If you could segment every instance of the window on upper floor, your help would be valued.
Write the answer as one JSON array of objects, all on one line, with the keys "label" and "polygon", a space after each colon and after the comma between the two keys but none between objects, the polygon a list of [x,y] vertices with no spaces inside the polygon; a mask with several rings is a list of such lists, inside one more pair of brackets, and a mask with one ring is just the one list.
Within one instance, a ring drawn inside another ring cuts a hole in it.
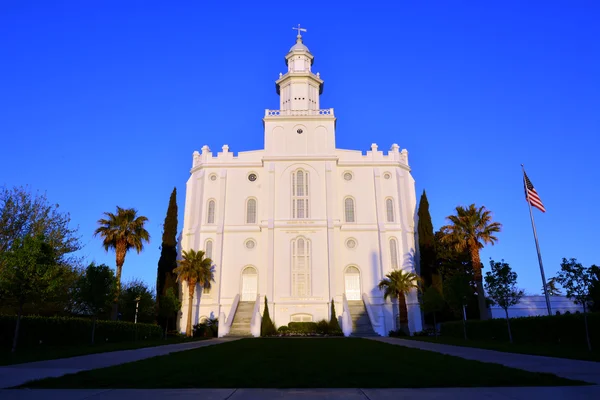
[{"label": "window on upper floor", "polygon": [[215,201],[213,200],[209,200],[207,207],[207,224],[214,224],[215,222]]},{"label": "window on upper floor", "polygon": [[301,169],[292,172],[292,219],[300,219],[309,218],[309,173]]},{"label": "window on upper floor", "polygon": [[251,198],[247,200],[246,205],[246,223],[249,224],[256,224],[257,220],[257,203],[256,199]]},{"label": "window on upper floor", "polygon": [[292,268],[291,275],[292,296],[299,297],[311,296],[311,242],[303,237],[300,237],[292,240],[292,260],[291,264]]},{"label": "window on upper floor", "polygon": [[350,223],[355,222],[355,206],[354,199],[349,197],[344,200],[344,210],[345,222]]},{"label": "window on upper floor", "polygon": [[393,222],[395,221],[394,210],[394,206],[393,201],[391,198],[387,198],[389,199],[386,199],[386,216],[387,222]]},{"label": "window on upper floor", "polygon": [[[214,260],[212,260],[213,252],[213,242],[210,238],[205,241],[205,247],[204,245],[205,251],[205,258],[209,258],[214,264]],[[211,288],[203,288],[203,293],[207,295],[209,295],[211,291]]]},{"label": "window on upper floor", "polygon": [[390,248],[390,259],[391,267],[394,271],[398,269],[398,255],[397,242],[395,238],[391,238],[389,242]]}]

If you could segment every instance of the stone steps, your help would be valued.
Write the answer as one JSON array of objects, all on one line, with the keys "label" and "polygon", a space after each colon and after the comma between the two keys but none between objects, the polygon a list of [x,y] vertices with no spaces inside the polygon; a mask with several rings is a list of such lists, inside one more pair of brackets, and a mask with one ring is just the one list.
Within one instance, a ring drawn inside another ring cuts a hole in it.
[{"label": "stone steps", "polygon": [[229,333],[225,336],[230,337],[251,337],[250,326],[252,315],[253,309],[254,311],[255,302],[247,301],[240,301],[237,308]]},{"label": "stone steps", "polygon": [[375,333],[373,329],[366,309],[362,300],[354,301],[348,301],[348,306],[349,310],[352,320],[352,325],[353,327],[351,336],[370,337],[375,337],[380,335]]}]

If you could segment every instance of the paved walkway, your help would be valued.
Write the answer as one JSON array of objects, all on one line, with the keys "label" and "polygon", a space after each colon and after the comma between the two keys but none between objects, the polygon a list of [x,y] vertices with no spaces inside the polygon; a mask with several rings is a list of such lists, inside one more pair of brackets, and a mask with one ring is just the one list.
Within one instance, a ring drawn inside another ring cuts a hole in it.
[{"label": "paved walkway", "polygon": [[100,353],[67,358],[26,363],[0,367],[0,388],[7,388],[20,385],[28,381],[50,377],[56,377],[71,373],[88,370],[107,367],[173,353],[227,342],[235,339],[218,338],[192,342],[128,350]]},{"label": "paved walkway", "polygon": [[418,398],[425,400],[472,400],[529,400],[533,398],[559,400],[584,400],[588,399],[598,400],[600,396],[600,386],[556,387],[484,388],[450,388],[428,389],[270,389],[127,389],[101,390],[0,390],[0,399],[5,400],[32,400],[43,399],[82,400],[86,399],[95,400],[118,399],[129,400],[133,398],[148,400],[161,399],[245,400],[293,400],[316,399],[320,400],[333,399],[356,400],[389,400]]},{"label": "paved walkway", "polygon": [[591,383],[600,384],[600,362],[593,362],[567,359],[502,352],[469,347],[456,346],[450,345],[427,342],[386,337],[378,337],[370,339],[386,343],[425,350],[433,351],[449,355],[461,357],[467,359],[499,364],[509,367],[516,368],[533,372],[551,373],[564,378],[583,381]]}]

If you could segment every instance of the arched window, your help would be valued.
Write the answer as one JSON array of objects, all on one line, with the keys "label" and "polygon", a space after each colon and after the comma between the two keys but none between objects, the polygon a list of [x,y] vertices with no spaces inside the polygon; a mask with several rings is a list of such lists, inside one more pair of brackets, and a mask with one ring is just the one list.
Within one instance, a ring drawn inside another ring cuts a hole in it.
[{"label": "arched window", "polygon": [[398,256],[397,243],[396,239],[393,238],[389,240],[390,246],[390,254],[391,266],[393,270],[397,270],[398,268]]},{"label": "arched window", "polygon": [[[213,240],[209,239],[205,241],[205,258],[211,259],[214,264],[214,260],[212,260],[213,252]],[[211,288],[203,288],[203,292],[205,295],[209,295],[211,291]]]},{"label": "arched window", "polygon": [[309,192],[308,190],[309,176],[308,172],[300,169],[292,173],[292,219],[300,219],[309,218]]},{"label": "arched window", "polygon": [[291,274],[292,280],[291,284],[292,288],[292,296],[300,297],[311,296],[311,280],[310,276],[311,266],[311,242],[303,237],[299,237],[299,238],[292,240],[292,269]]},{"label": "arched window", "polygon": [[355,208],[354,199],[347,197],[344,201],[345,222],[355,222]]},{"label": "arched window", "polygon": [[395,218],[394,217],[394,208],[393,201],[391,198],[387,198],[389,199],[386,199],[386,208],[387,222],[394,222]]},{"label": "arched window", "polygon": [[246,223],[249,224],[254,224],[256,223],[257,215],[257,203],[256,199],[251,198],[247,200],[246,207]]},{"label": "arched window", "polygon": [[213,200],[209,200],[207,208],[207,223],[210,224],[214,224],[215,222],[215,201]]},{"label": "arched window", "polygon": [[313,320],[313,316],[309,314],[295,314],[290,316],[291,321],[289,322],[312,322]]}]

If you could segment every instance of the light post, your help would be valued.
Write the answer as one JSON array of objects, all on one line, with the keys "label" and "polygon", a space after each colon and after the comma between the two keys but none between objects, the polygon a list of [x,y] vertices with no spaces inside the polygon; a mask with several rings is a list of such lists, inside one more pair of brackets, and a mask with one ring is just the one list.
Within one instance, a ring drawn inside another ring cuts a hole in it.
[{"label": "light post", "polygon": [[138,315],[139,307],[139,303],[141,299],[141,297],[139,296],[135,298],[136,304],[135,318],[134,323],[137,324]]}]

